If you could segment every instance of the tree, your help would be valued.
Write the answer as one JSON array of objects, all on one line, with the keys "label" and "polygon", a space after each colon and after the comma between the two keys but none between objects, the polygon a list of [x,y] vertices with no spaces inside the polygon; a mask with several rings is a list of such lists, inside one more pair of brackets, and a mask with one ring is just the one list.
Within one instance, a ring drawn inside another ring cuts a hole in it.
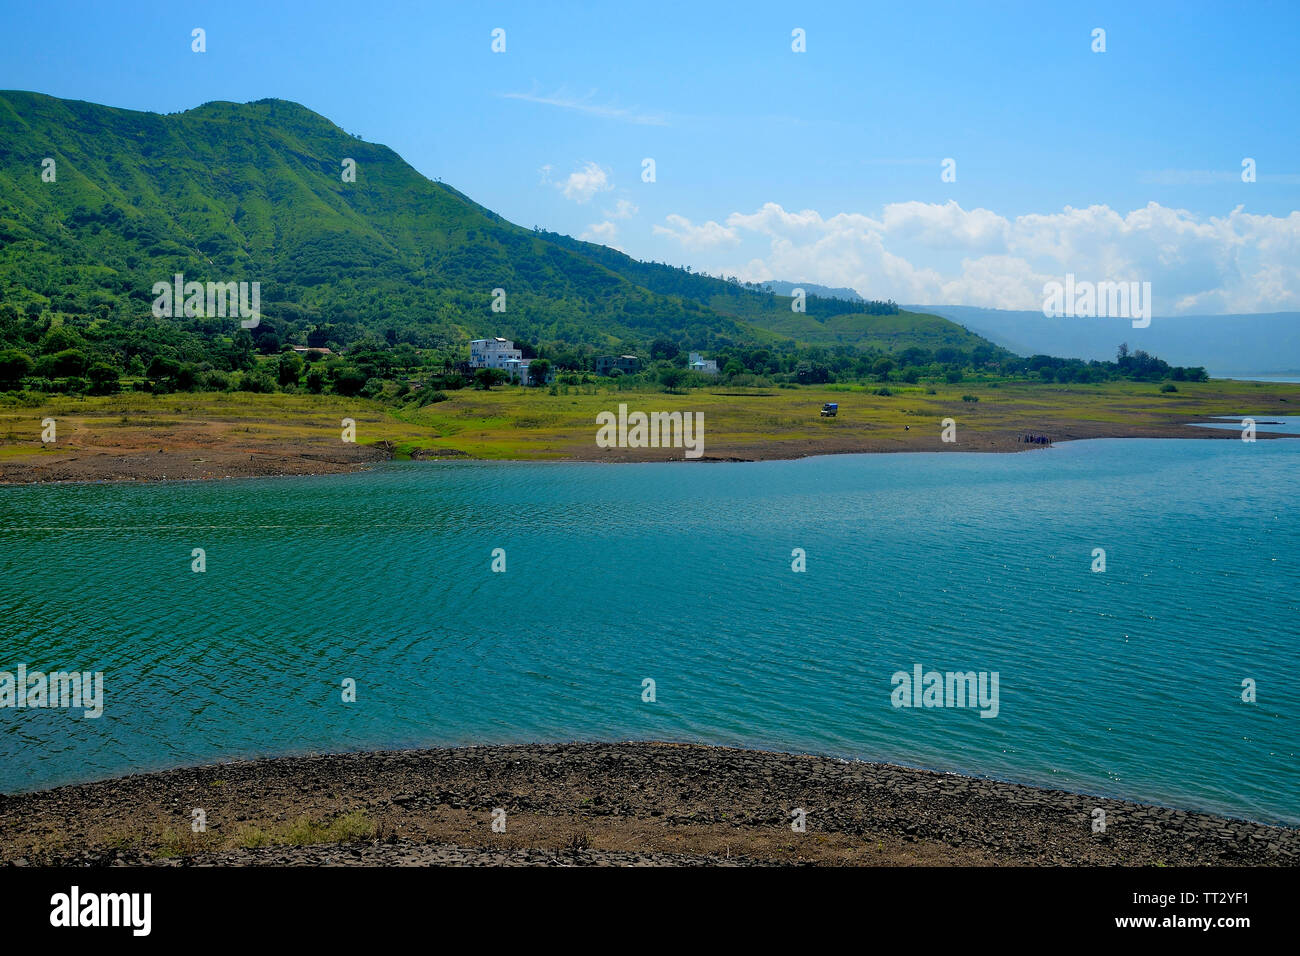
[{"label": "tree", "polygon": [[795,372],[797,381],[801,384],[820,384],[828,382],[830,375],[829,370],[825,365],[814,362],[799,362]]},{"label": "tree", "polygon": [[103,362],[92,365],[88,370],[87,374],[90,394],[97,395],[113,394],[119,390],[119,377],[117,369]]},{"label": "tree", "polygon": [[887,379],[888,373],[894,369],[894,364],[893,360],[887,357],[881,357],[875,361],[872,367],[873,374],[879,376],[883,381]]},{"label": "tree", "polygon": [[673,361],[680,353],[680,349],[677,344],[665,338],[658,338],[653,341],[650,347],[650,356],[652,361]]},{"label": "tree", "polygon": [[303,365],[302,359],[295,352],[286,352],[281,355],[278,361],[277,379],[280,386],[297,385]]},{"label": "tree", "polygon": [[168,357],[161,355],[154,355],[147,368],[147,374],[150,379],[156,380],[172,378],[179,372],[180,363]]},{"label": "tree", "polygon": [[83,375],[91,363],[84,353],[76,349],[69,349],[50,355],[43,355],[36,365],[42,374],[50,377],[79,376]]},{"label": "tree", "polygon": [[186,391],[191,391],[198,385],[199,379],[199,375],[197,367],[192,363],[185,363],[180,366],[176,374],[174,381],[177,390]]},{"label": "tree", "polygon": [[60,326],[51,329],[40,339],[39,348],[42,354],[51,354],[75,348],[83,344],[82,337],[68,327]]},{"label": "tree", "polygon": [[269,393],[275,391],[275,385],[269,374],[263,369],[259,368],[245,373],[240,382],[240,390],[255,393]]},{"label": "tree", "polygon": [[31,373],[34,364],[30,356],[23,352],[15,349],[0,351],[0,391],[9,391],[18,389],[23,378]]},{"label": "tree", "polygon": [[504,370],[491,368],[483,368],[476,371],[475,376],[475,386],[489,391],[493,385],[504,383],[508,378],[507,374]]},{"label": "tree", "polygon": [[666,391],[673,392],[678,390],[683,387],[689,374],[683,369],[675,367],[669,367],[662,372],[660,376],[660,382]]},{"label": "tree", "polygon": [[531,383],[535,386],[541,386],[545,384],[548,375],[551,369],[551,363],[545,359],[534,359],[530,364],[530,377]]},{"label": "tree", "polygon": [[359,394],[365,386],[368,380],[364,371],[353,366],[342,366],[335,369],[333,377],[333,388],[338,394],[348,397],[354,397]]}]

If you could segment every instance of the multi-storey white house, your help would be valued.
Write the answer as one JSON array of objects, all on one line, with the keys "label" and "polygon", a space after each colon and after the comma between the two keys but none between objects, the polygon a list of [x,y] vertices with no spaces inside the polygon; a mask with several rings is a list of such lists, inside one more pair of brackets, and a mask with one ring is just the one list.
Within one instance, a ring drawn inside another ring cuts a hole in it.
[{"label": "multi-storey white house", "polygon": [[701,354],[696,352],[691,352],[688,367],[693,371],[709,375],[717,375],[719,371],[716,360],[704,360]]},{"label": "multi-storey white house", "polygon": [[514,342],[500,337],[486,339],[472,340],[470,344],[471,353],[470,362],[471,368],[494,368],[510,371],[507,362],[519,362],[522,358],[522,351],[514,347]]},{"label": "multi-storey white house", "polygon": [[514,378],[517,378],[521,384],[526,385],[531,384],[530,371],[531,360],[519,358],[507,359],[503,367],[506,372]]}]

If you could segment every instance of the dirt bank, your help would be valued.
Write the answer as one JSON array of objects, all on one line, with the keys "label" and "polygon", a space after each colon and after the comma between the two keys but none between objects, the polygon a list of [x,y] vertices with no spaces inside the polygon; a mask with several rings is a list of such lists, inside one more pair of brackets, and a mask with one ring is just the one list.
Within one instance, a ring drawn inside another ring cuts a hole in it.
[{"label": "dirt bank", "polygon": [[[0,798],[0,864],[391,864],[572,864],[777,863],[876,865],[1295,865],[1300,863],[1300,830],[968,777],[828,758],[661,743],[620,743],[482,747],[283,758],[182,769]],[[791,830],[793,810],[806,810],[806,833]],[[196,808],[205,814],[206,832],[195,834],[190,827]],[[493,832],[494,810],[505,810],[506,832]],[[1097,808],[1105,810],[1105,833],[1093,832]]]}]

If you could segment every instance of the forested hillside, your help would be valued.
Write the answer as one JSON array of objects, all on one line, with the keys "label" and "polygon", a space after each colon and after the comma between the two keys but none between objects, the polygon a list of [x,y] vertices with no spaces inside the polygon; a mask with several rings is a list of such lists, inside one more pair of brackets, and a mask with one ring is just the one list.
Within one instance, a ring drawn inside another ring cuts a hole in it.
[{"label": "forested hillside", "polygon": [[[427,180],[387,147],[363,142],[303,106],[275,99],[242,104],[215,102],[171,116],[137,112],[24,92],[0,92],[0,352],[23,354],[7,359],[7,388],[33,373],[44,382],[81,376],[97,365],[100,379],[161,367],[235,373],[292,345],[368,351],[405,348],[399,362],[463,359],[470,337],[506,335],[563,366],[581,369],[597,354],[646,351],[656,339],[703,352],[748,347],[776,350],[790,366],[802,358],[820,359],[826,346],[870,356],[911,348],[944,353],[946,363],[1000,351],[948,320],[899,311],[895,304],[808,297],[806,312],[793,311],[789,298],[685,269],[637,261],[612,249],[513,225],[445,184]],[[153,313],[154,286],[177,275],[196,283],[260,283],[260,322],[246,332],[235,315]],[[492,311],[494,289],[505,291],[505,312]]]}]

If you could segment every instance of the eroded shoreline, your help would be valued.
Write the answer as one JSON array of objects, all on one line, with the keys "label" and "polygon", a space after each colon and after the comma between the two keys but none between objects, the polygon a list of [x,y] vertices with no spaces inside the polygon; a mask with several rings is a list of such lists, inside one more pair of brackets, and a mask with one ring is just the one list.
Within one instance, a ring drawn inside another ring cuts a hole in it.
[{"label": "eroded shoreline", "polygon": [[[493,746],[276,758],[173,770],[0,797],[0,865],[321,865],[770,864],[895,865],[1300,865],[1300,829],[952,774],[831,758],[684,744],[612,743]],[[806,831],[792,830],[794,810],[806,811]],[[201,810],[205,829],[194,833],[195,810]],[[1105,831],[1096,832],[1097,809],[1105,812]]]}]

